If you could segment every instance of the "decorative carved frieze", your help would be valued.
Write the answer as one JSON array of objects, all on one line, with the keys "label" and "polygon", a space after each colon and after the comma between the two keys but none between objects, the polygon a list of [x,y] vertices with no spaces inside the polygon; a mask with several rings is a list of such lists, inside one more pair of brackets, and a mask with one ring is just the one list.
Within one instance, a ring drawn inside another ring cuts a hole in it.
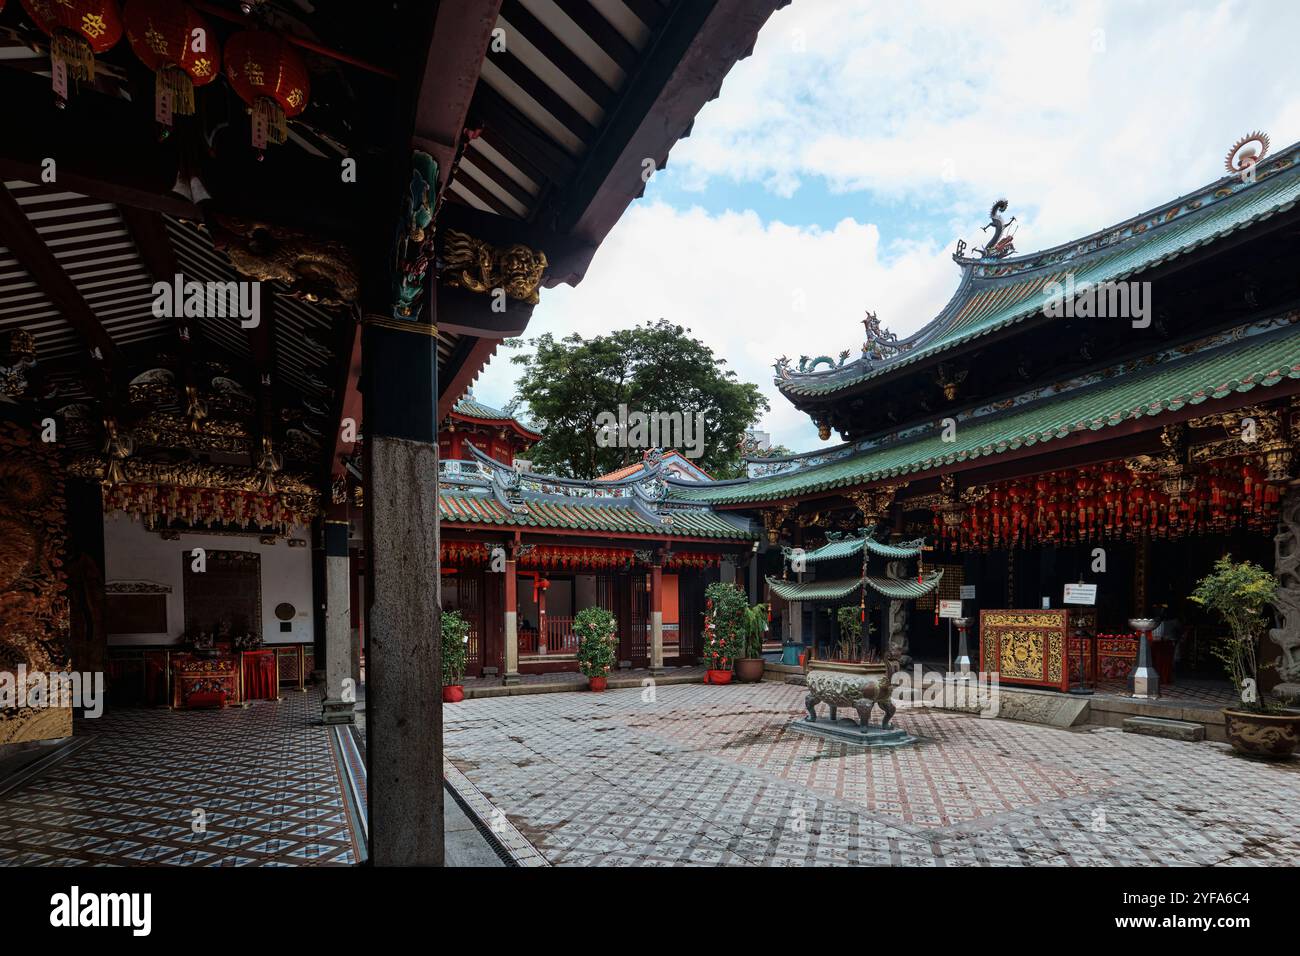
[{"label": "decorative carved frieze", "polygon": [[763,524],[768,536],[769,543],[773,545],[778,544],[781,528],[794,510],[794,506],[787,504],[761,510]]},{"label": "decorative carved frieze", "polygon": [[1292,488],[1282,500],[1278,532],[1275,538],[1275,573],[1280,584],[1273,603],[1277,611],[1280,626],[1270,629],[1269,636],[1280,649],[1280,658],[1277,665],[1280,682],[1273,690],[1277,696],[1292,702],[1300,699],[1300,489]]},{"label": "decorative carved frieze", "polygon": [[862,523],[869,525],[881,525],[898,491],[908,486],[907,481],[882,484],[874,488],[861,490],[847,495],[862,516]]}]

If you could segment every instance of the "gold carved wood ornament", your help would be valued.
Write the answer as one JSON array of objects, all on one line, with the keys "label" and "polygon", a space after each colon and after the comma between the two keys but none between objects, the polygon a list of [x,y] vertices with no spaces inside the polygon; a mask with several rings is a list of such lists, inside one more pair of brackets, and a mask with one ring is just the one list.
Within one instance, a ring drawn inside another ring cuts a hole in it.
[{"label": "gold carved wood ornament", "polygon": [[448,228],[443,249],[441,278],[448,286],[463,288],[479,293],[488,293],[501,288],[509,297],[534,305],[540,301],[539,290],[548,261],[544,253],[519,244],[498,248],[458,230]]}]

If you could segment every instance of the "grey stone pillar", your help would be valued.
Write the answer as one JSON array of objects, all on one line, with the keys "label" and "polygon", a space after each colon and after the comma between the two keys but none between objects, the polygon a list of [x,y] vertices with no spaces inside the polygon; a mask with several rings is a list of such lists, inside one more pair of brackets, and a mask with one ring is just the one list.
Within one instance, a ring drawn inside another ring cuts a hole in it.
[{"label": "grey stone pillar", "polygon": [[325,677],[325,697],[322,708],[322,722],[329,724],[354,722],[356,686],[352,679],[351,656],[351,626],[350,559],[348,553],[348,524],[344,521],[325,520],[324,525],[325,584],[326,598],[324,671]]},{"label": "grey stone pillar", "polygon": [[366,490],[364,507],[367,534],[366,713],[371,860],[376,866],[444,864],[442,745],[441,663],[437,421],[437,337],[434,325],[379,316],[367,319],[362,336]]}]

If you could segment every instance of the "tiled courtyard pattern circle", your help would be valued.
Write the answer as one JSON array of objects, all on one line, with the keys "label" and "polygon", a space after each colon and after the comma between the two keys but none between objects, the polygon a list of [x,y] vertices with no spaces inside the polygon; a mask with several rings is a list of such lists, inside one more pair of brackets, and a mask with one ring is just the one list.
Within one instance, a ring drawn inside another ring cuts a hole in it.
[{"label": "tiled courtyard pattern circle", "polygon": [[895,724],[923,739],[917,747],[866,752],[791,732],[788,725],[802,713],[803,687],[770,682],[757,685],[655,687],[652,701],[639,689],[470,700],[445,709],[446,755],[553,864],[562,865],[1065,865],[1258,865],[1291,863],[1300,858],[1300,759],[1276,766],[1236,756],[1225,744],[1177,742],[1100,727],[1064,729],[901,706]]}]

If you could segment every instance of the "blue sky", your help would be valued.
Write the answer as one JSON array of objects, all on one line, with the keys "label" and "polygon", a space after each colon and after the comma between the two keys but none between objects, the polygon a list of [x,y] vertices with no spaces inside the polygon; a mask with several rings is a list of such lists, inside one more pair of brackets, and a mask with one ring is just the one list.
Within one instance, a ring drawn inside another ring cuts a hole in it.
[{"label": "blue sky", "polygon": [[[765,25],[752,56],[737,65],[645,191],[610,234],[580,286],[545,290],[527,333],[595,335],[662,316],[690,327],[744,379],[759,384],[773,406],[763,423],[776,440],[800,451],[822,446],[810,422],[774,390],[771,366],[776,357],[858,350],[866,309],[901,336],[914,332],[935,316],[954,292],[960,275],[949,257],[958,238],[976,241],[993,200],[1005,196],[1018,220],[1017,248],[1027,253],[1087,234],[1223,176],[1223,156],[1235,139],[1257,128],[1271,134],[1275,149],[1300,139],[1300,104],[1294,67],[1300,4],[1282,0],[1082,0],[1074,2],[1003,0],[994,6],[942,0],[887,4],[872,0],[795,0]],[[503,405],[513,396],[517,372],[503,349],[475,386],[480,400]]]}]

